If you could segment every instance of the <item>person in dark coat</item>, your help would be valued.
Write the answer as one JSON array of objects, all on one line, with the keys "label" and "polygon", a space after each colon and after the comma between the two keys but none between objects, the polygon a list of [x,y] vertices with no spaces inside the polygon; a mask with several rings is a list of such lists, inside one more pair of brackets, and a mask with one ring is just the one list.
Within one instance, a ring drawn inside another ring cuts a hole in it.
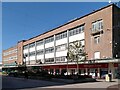
[{"label": "person in dark coat", "polygon": [[25,72],[25,78],[28,79],[28,74],[29,73]]}]

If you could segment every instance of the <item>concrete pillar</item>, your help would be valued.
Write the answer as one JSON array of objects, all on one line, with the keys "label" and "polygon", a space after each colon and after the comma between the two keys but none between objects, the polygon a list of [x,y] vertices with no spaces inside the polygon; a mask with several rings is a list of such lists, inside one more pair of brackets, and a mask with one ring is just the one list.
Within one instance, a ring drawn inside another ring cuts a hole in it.
[{"label": "concrete pillar", "polygon": [[98,71],[97,76],[98,74],[98,78],[100,78],[100,68],[98,68],[97,71]]},{"label": "concrete pillar", "polygon": [[85,75],[88,75],[88,70],[89,69],[85,68]]},{"label": "concrete pillar", "polygon": [[53,70],[53,75],[55,75],[56,71],[55,72],[55,67]]},{"label": "concrete pillar", "polygon": [[59,70],[59,74],[61,75],[62,71],[61,67]]},{"label": "concrete pillar", "polygon": [[110,62],[108,66],[108,74],[111,70],[112,76],[112,78],[115,78],[115,73],[114,75],[115,68],[114,67],[114,63],[112,63]]},{"label": "concrete pillar", "polygon": [[56,37],[55,39],[56,36],[54,34],[54,62],[56,62]]}]

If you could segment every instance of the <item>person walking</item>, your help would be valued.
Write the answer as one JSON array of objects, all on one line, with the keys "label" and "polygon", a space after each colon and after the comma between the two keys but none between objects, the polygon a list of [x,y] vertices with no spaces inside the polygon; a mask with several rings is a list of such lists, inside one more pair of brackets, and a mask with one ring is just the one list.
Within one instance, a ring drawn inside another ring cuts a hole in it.
[{"label": "person walking", "polygon": [[109,76],[109,80],[111,83],[112,79],[112,74],[110,69],[108,76]]}]

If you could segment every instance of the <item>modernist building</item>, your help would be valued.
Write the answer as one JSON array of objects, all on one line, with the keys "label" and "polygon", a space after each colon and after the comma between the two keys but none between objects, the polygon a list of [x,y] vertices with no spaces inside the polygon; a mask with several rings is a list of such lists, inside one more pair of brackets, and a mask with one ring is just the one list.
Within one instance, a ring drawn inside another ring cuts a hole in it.
[{"label": "modernist building", "polygon": [[[37,66],[42,68],[48,70],[49,73],[55,74],[59,74],[64,73],[65,75],[66,70],[68,70],[68,74],[75,73],[76,73],[76,68],[77,66],[75,61],[70,62],[72,61],[67,60],[66,55],[67,57],[68,48],[69,44],[75,41],[81,42],[83,47],[84,47],[85,51],[88,55],[86,61],[82,62],[78,62],[79,66],[79,73],[82,74],[90,74],[99,77],[102,75],[111,71],[114,78],[117,71],[118,63],[120,56],[120,8],[113,4],[112,4],[92,12],[88,14],[74,20],[68,22],[49,31],[34,37],[27,40],[23,40],[18,42],[17,45],[17,56],[16,60],[18,64],[22,64],[24,62],[26,63],[28,67],[33,66],[33,67]],[[3,51],[3,62],[4,66],[7,62],[12,62],[11,58],[13,58],[13,54],[11,54],[6,56],[7,51],[9,51],[9,49]]]}]

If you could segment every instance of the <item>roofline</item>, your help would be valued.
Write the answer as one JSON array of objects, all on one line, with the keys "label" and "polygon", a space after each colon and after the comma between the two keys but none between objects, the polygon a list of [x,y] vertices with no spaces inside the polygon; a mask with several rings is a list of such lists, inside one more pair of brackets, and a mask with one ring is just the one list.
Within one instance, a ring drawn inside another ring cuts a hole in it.
[{"label": "roofline", "polygon": [[17,45],[15,45],[7,49],[1,51],[4,51],[2,52],[9,50],[9,49],[17,47]]},{"label": "roofline", "polygon": [[[59,26],[57,26],[57,27],[43,33],[38,35],[26,40],[24,40],[24,42],[32,39],[45,34],[49,32],[54,31],[54,30],[66,25],[73,22],[85,17],[97,12],[111,6],[115,6],[118,8],[120,8],[116,6],[113,2],[112,4],[106,6],[92,12],[80,17],[70,21],[66,23]],[[23,41],[22,39],[21,41]],[[20,41],[19,40],[19,42],[20,42]]]}]

